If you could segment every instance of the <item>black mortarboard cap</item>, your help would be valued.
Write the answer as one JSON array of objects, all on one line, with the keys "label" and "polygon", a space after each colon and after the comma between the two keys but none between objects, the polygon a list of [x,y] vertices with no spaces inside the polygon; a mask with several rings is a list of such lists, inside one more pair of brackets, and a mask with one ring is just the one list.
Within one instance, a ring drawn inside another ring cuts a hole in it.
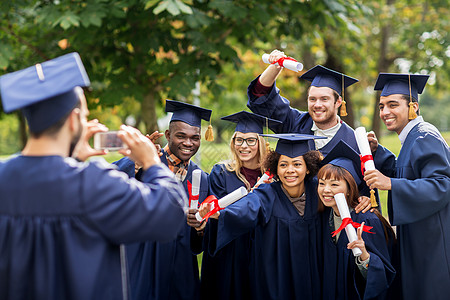
[{"label": "black mortarboard cap", "polygon": [[201,127],[201,119],[209,121],[211,116],[212,111],[208,109],[203,108],[183,102],[171,100],[166,100],[166,106],[165,111],[173,113],[171,121],[181,121],[193,126],[197,127]]},{"label": "black mortarboard cap", "polygon": [[252,132],[260,134],[264,133],[263,132],[263,128],[267,126],[272,130],[277,130],[275,129],[283,123],[279,121],[272,119],[256,114],[245,111],[241,111],[231,115],[226,116],[221,118],[223,120],[232,122],[236,123],[236,127],[235,131],[246,133]]},{"label": "black mortarboard cap", "polygon": [[347,170],[353,177],[355,181],[358,186],[363,182],[363,177],[361,171],[361,164],[360,155],[344,141],[340,140],[327,155],[321,162],[322,165],[331,164],[335,166],[341,167]]},{"label": "black mortarboard cap", "polygon": [[86,87],[90,85],[90,82],[80,57],[78,53],[70,53],[54,59],[12,73],[6,74],[0,77],[0,89],[4,112],[11,112],[20,108],[26,117],[31,131],[37,133],[42,131],[54,124],[71,111],[79,101],[79,97],[75,90],[76,87]]},{"label": "black mortarboard cap", "polygon": [[409,96],[410,95],[418,101],[418,94],[422,93],[429,77],[429,75],[411,74],[382,73],[380,73],[375,84],[374,90],[382,90],[381,96],[388,96],[394,94],[401,94]]},{"label": "black mortarboard cap", "polygon": [[[342,96],[342,87],[346,88],[355,83],[359,80],[346,75],[327,68],[320,65],[316,65],[316,66],[312,68],[303,74],[300,78],[311,81],[311,86],[322,87],[328,87],[336,91],[340,95]],[[344,85],[342,81],[342,80],[344,80]]]},{"label": "black mortarboard cap", "polygon": [[309,141],[316,139],[325,139],[325,137],[303,134],[298,134],[289,133],[285,134],[262,134],[262,136],[265,136],[279,139],[276,147],[275,152],[292,158],[304,155],[311,150],[316,150],[310,146]]}]

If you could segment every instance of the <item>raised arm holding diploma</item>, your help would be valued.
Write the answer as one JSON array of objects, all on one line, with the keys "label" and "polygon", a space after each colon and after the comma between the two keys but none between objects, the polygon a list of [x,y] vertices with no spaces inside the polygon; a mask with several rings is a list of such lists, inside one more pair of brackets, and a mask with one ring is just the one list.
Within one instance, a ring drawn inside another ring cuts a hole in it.
[{"label": "raised arm holding diploma", "polygon": [[[303,64],[291,57],[283,57],[276,62],[275,65],[280,65],[280,66],[293,71],[298,72],[302,70],[303,68]],[[269,59],[270,54],[265,53],[262,56],[263,63],[270,64]]]}]

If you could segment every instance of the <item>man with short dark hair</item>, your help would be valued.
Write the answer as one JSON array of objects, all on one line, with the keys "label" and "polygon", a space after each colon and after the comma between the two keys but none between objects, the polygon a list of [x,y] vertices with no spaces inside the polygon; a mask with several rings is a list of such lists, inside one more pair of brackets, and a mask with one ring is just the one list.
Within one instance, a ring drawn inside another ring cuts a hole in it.
[{"label": "man with short dark hair", "polygon": [[[188,211],[187,223],[179,232],[177,239],[168,243],[151,242],[129,245],[127,251],[130,268],[131,293],[135,299],[198,299],[200,286],[197,256],[202,250],[202,237],[204,224],[200,227],[201,223],[196,220],[195,215],[197,208],[193,208]],[[168,143],[162,150],[161,161],[168,166],[182,184],[192,200],[192,191],[191,184],[194,170],[202,170],[191,159],[198,151],[201,141],[201,119],[209,121],[211,114],[211,110],[206,109],[183,102],[166,100],[166,112],[173,112],[169,127],[164,133]],[[120,169],[126,172],[130,176],[140,178],[140,171],[135,172],[135,164],[126,157],[116,162]],[[200,188],[198,198],[199,205],[209,194],[209,183],[207,173],[201,171]],[[152,138],[158,138],[157,133],[152,133]]]},{"label": "man with short dark hair", "polygon": [[[375,90],[381,90],[380,106],[380,117],[388,129],[397,133],[402,145],[400,153],[396,160],[392,159],[392,154],[378,143],[373,133],[370,136],[371,149],[374,154],[374,160],[377,170],[366,171],[364,179],[370,187],[388,191],[388,212],[391,224],[396,226],[399,247],[400,273],[404,299],[448,299],[450,292],[450,153],[448,145],[439,132],[433,125],[424,121],[422,117],[417,115],[419,109],[418,94],[422,93],[429,76],[421,75],[380,73],[375,86]],[[386,161],[387,157],[391,163],[390,168],[386,166],[382,167],[378,164],[379,160]]]},{"label": "man with short dark hair", "polygon": [[81,88],[90,84],[78,53],[71,53],[35,66],[0,77],[0,89],[5,113],[21,109],[29,125],[30,137],[21,154],[0,163],[0,299],[128,299],[128,278],[125,257],[121,244],[149,240],[168,241],[175,238],[184,218],[184,192],[169,169],[161,163],[154,145],[136,129],[126,126],[120,127],[119,136],[129,149],[120,151],[143,166],[142,182],[132,179],[100,162],[82,163],[70,157],[75,148],[79,158],[85,158],[96,153],[86,142],[93,132],[105,130],[97,123],[87,123],[88,108]]}]

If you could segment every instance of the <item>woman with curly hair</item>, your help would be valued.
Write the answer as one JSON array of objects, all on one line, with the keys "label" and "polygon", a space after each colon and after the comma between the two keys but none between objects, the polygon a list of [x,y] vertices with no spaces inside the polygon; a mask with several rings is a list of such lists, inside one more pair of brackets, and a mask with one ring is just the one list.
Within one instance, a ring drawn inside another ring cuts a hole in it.
[{"label": "woman with curly hair", "polygon": [[[246,196],[210,218],[209,224],[211,233],[209,249],[211,253],[219,251],[243,235],[252,231],[253,235],[249,247],[251,251],[249,256],[250,266],[250,294],[249,299],[321,299],[321,234],[320,221],[317,211],[318,200],[317,195],[317,182],[314,178],[322,156],[319,151],[310,151],[308,141],[318,137],[310,135],[282,134],[269,136],[279,138],[275,151],[269,151],[263,166],[274,175],[275,181],[270,184],[264,184]],[[200,206],[200,215],[204,216],[210,209],[210,204]],[[219,294],[213,293],[214,297]]]}]

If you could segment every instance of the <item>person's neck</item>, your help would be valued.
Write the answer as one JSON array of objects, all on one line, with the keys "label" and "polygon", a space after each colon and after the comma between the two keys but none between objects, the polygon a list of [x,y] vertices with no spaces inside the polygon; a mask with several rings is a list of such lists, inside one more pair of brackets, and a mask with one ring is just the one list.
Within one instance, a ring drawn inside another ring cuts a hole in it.
[{"label": "person's neck", "polygon": [[334,213],[336,216],[340,217],[340,214],[337,206],[333,206],[332,208],[334,212]]},{"label": "person's neck", "polygon": [[291,187],[290,187],[283,185],[283,187],[292,199],[293,198],[299,198],[305,191],[305,186],[303,181],[302,183],[297,186]]},{"label": "person's neck", "polygon": [[30,137],[26,144],[26,145],[22,151],[22,155],[29,156],[58,156],[67,157],[68,155],[70,146],[68,145],[71,143],[63,143],[58,139],[45,136],[46,137],[34,138]]},{"label": "person's neck", "polygon": [[254,170],[259,168],[259,164],[257,159],[255,159],[257,158],[253,159],[249,161],[244,161],[242,162],[242,166],[248,169]]},{"label": "person's neck", "polygon": [[337,125],[339,120],[337,116],[334,119],[324,123],[319,123],[315,122],[316,126],[321,130],[326,130],[331,128]]}]

